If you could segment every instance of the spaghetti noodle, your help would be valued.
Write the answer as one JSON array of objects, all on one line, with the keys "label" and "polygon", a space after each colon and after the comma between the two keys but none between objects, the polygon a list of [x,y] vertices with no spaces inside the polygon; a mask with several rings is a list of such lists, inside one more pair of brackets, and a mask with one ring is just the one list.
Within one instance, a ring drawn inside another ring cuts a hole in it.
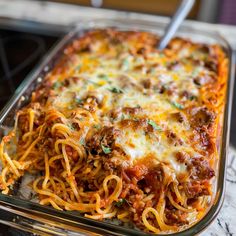
[{"label": "spaghetti noodle", "polygon": [[46,75],[42,83],[32,94],[30,103],[17,112],[14,129],[2,139],[0,146],[0,155],[3,166],[0,177],[0,186],[3,194],[11,194],[10,187],[26,173],[37,173],[38,177],[33,181],[32,188],[37,194],[40,204],[49,205],[58,210],[77,210],[84,213],[85,217],[98,220],[109,218],[116,218],[124,222],[132,222],[139,228],[145,231],[154,233],[179,231],[200,219],[209,206],[212,193],[212,180],[215,174],[214,170],[218,156],[216,138],[220,133],[222,123],[227,73],[227,59],[222,49],[217,45],[204,45],[180,38],[174,38],[163,52],[158,51],[155,47],[159,38],[153,34],[144,32],[123,32],[109,29],[89,32],[82,37],[75,40],[65,48],[64,52],[54,68]]}]

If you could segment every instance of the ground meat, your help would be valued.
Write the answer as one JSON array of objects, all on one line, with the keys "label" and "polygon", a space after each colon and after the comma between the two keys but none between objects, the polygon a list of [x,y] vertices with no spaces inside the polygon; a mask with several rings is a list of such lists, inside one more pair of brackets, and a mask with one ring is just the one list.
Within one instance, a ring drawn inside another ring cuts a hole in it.
[{"label": "ground meat", "polygon": [[117,174],[117,170],[120,174],[121,165],[120,163],[116,163],[112,161],[112,159],[103,158],[103,168],[106,170],[111,174],[113,174],[115,170],[116,173],[114,174]]},{"label": "ground meat", "polygon": [[144,178],[144,177],[148,172],[148,170],[146,166],[144,165],[138,165],[131,167],[125,170],[125,172],[129,179],[133,179],[134,178],[138,181]]},{"label": "ground meat", "polygon": [[216,59],[212,58],[210,60],[209,58],[206,62],[205,60],[205,65],[204,66],[211,71],[215,72],[217,75],[218,71],[218,63]]},{"label": "ground meat", "polygon": [[[164,176],[164,173],[162,165],[161,164],[155,167],[151,170],[150,169],[144,179],[146,183],[146,185],[150,187],[152,192],[159,193],[162,189],[163,185],[162,184]],[[156,195],[159,196],[159,194]]]},{"label": "ground meat", "polygon": [[183,151],[179,151],[175,153],[175,156],[178,162],[183,163],[189,162],[187,161],[190,159],[190,155],[187,153]]},{"label": "ground meat", "polygon": [[191,109],[190,113],[191,117],[190,121],[192,126],[195,127],[199,127],[204,126],[209,127],[213,124],[216,117],[215,113],[209,110],[205,107],[199,107]]},{"label": "ground meat", "polygon": [[116,108],[118,109],[112,109],[109,114],[110,114],[110,117],[115,120],[116,118],[117,120],[120,116],[121,118],[122,112],[121,108]]},{"label": "ground meat", "polygon": [[216,80],[216,78],[214,76],[206,74],[202,74],[204,75],[199,75],[193,78],[193,81],[195,84],[200,86],[203,85],[215,82]]},{"label": "ground meat", "polygon": [[175,71],[181,69],[182,66],[180,62],[178,61],[172,61],[174,62],[170,62],[167,66],[167,69],[173,71],[171,70]]},{"label": "ground meat", "polygon": [[171,113],[170,115],[170,119],[171,119],[177,122],[181,123],[185,123],[187,120],[186,115],[185,117],[184,113],[180,112],[175,112],[177,113]]},{"label": "ground meat", "polygon": [[200,137],[200,142],[202,147],[203,147],[210,153],[214,151],[213,143],[209,135],[204,129],[200,129],[199,131]]},{"label": "ground meat", "polygon": [[169,86],[166,86],[165,91],[169,96],[171,96],[175,94],[177,94],[178,89],[177,88],[176,84],[172,82],[167,85]]},{"label": "ground meat", "polygon": [[203,53],[206,54],[210,54],[212,50],[211,46],[210,46],[206,44],[201,44],[200,43],[199,48],[198,50]]},{"label": "ground meat", "polygon": [[79,157],[79,156],[78,152],[71,147],[72,146],[66,145],[65,148],[67,154],[69,158],[71,158],[75,161],[77,161]]},{"label": "ground meat", "polygon": [[185,193],[188,198],[196,198],[200,196],[205,196],[210,195],[210,194],[209,190],[210,186],[209,182],[207,180],[201,181],[191,180],[193,181],[185,182],[187,183],[183,184]]},{"label": "ground meat", "polygon": [[103,100],[104,96],[103,94],[99,93],[96,92],[98,91],[89,91],[86,95],[86,97],[82,100],[86,100],[87,101],[88,99],[95,100],[98,105],[102,105]]},{"label": "ground meat", "polygon": [[125,114],[134,115],[138,114],[142,112],[142,108],[138,106],[134,107],[124,107],[122,110]]},{"label": "ground meat", "polygon": [[80,78],[76,76],[72,76],[72,77],[67,78],[63,80],[63,86],[68,87],[71,85],[73,84],[71,83],[77,83],[78,82]]},{"label": "ground meat", "polygon": [[188,163],[188,169],[190,170],[191,176],[192,179],[201,180],[211,179],[215,174],[214,170],[211,168],[207,160],[206,160],[202,157],[194,157],[190,159]]},{"label": "ground meat", "polygon": [[92,113],[96,111],[98,105],[97,102],[96,98],[92,97],[87,97],[85,103],[84,101],[83,107],[87,110]]},{"label": "ground meat", "polygon": [[174,132],[170,131],[166,131],[166,135],[170,144],[175,146],[182,145],[183,143],[182,139],[177,136]]},{"label": "ground meat", "polygon": [[93,152],[93,154],[103,153],[102,146],[103,144],[103,146],[112,148],[114,143],[116,139],[120,134],[120,130],[116,129],[113,127],[104,126],[104,127],[97,131],[90,139],[91,140],[87,140],[87,143],[86,143],[89,149],[89,150]]},{"label": "ground meat", "polygon": [[214,139],[212,139],[208,133],[208,131],[204,128],[195,127],[196,129],[192,132],[194,133],[191,138],[192,142],[194,142],[201,150],[202,151],[207,152],[206,155],[209,154],[213,153],[215,149],[214,148]]},{"label": "ground meat", "polygon": [[23,133],[25,133],[29,131],[29,115],[27,114],[22,114],[24,115],[20,115],[18,119],[18,125],[20,129]]},{"label": "ground meat", "polygon": [[165,210],[165,214],[167,221],[166,223],[170,225],[178,225],[178,226],[182,225],[187,224],[189,223],[187,219],[188,214],[187,213],[176,209],[171,209],[170,211],[167,207]]},{"label": "ground meat", "polygon": [[145,79],[141,82],[141,83],[145,89],[149,89],[153,88],[153,84],[151,79],[147,78]]}]

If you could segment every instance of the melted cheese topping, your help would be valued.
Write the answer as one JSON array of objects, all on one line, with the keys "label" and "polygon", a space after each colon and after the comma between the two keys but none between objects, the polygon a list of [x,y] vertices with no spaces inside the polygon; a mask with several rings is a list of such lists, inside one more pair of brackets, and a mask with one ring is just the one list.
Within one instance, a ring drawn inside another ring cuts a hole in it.
[{"label": "melted cheese topping", "polygon": [[[170,117],[176,114],[186,116],[186,110],[191,107],[201,104],[201,88],[194,78],[204,75],[208,75],[212,73],[205,67],[195,61],[204,58],[204,52],[200,52],[196,50],[196,45],[192,44],[183,48],[170,56],[168,54],[168,50],[161,52],[154,50],[148,54],[140,55],[133,55],[130,51],[137,46],[136,42],[123,43],[108,49],[109,42],[102,39],[97,41],[91,46],[90,51],[73,55],[73,60],[72,65],[68,71],[59,78],[56,72],[49,75],[50,79],[60,85],[53,88],[56,96],[51,98],[51,106],[55,107],[59,110],[63,111],[69,108],[72,110],[79,106],[89,110],[93,105],[88,105],[90,99],[96,99],[97,106],[93,107],[92,115],[97,122],[102,126],[112,126],[120,130],[121,134],[115,141],[115,145],[122,148],[128,159],[124,165],[134,165],[140,160],[152,155],[153,165],[161,162],[167,165],[176,172],[176,174],[187,172],[186,164],[178,162],[175,156],[178,151],[184,151],[193,156],[201,156],[201,148],[192,145],[191,136],[193,133],[193,129],[190,125],[188,116],[183,122]],[[141,118],[150,123],[149,126],[153,126],[154,131],[148,132],[141,126],[135,128],[121,126],[121,120],[134,120],[138,122]],[[127,114],[121,110],[125,108],[133,108],[140,107],[140,112],[133,114]],[[120,110],[119,116],[115,118],[110,117],[111,111]],[[68,85],[64,86],[62,84],[66,78],[70,81]],[[72,78],[76,78],[75,82]]]}]

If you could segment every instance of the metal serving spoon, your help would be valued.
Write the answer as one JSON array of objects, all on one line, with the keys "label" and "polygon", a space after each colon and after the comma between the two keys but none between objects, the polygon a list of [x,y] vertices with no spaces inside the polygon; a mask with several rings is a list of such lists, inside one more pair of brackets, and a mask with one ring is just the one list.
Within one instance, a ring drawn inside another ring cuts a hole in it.
[{"label": "metal serving spoon", "polygon": [[165,30],[164,34],[161,39],[159,43],[158,48],[160,50],[164,49],[172,38],[175,33],[192,8],[192,7],[195,2],[195,0],[182,0],[181,4],[180,5],[172,18],[170,22],[167,26]]}]

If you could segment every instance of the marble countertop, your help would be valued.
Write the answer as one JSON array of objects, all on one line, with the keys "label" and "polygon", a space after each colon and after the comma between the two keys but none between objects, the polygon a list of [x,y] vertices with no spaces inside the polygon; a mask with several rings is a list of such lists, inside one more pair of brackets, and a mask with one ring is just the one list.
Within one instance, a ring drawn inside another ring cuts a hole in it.
[{"label": "marble countertop", "polygon": [[[116,19],[118,18],[138,20],[149,20],[155,22],[160,22],[167,23],[170,18],[165,17],[141,14],[124,12],[119,12],[111,10],[102,10],[58,3],[21,0],[0,0],[0,23],[5,24],[7,19],[8,23],[14,21],[18,23],[21,22],[26,22],[25,27],[36,27],[43,24],[57,27],[67,29],[68,27],[84,20],[93,20],[99,18]],[[212,223],[200,236],[231,236],[236,235],[236,159],[236,150],[232,147],[229,148],[229,156],[227,169],[226,190],[223,206],[215,220]],[[194,29],[213,30],[223,35],[230,43],[233,49],[236,50],[236,27],[216,24],[211,24],[193,21],[187,21],[183,24]]]}]

